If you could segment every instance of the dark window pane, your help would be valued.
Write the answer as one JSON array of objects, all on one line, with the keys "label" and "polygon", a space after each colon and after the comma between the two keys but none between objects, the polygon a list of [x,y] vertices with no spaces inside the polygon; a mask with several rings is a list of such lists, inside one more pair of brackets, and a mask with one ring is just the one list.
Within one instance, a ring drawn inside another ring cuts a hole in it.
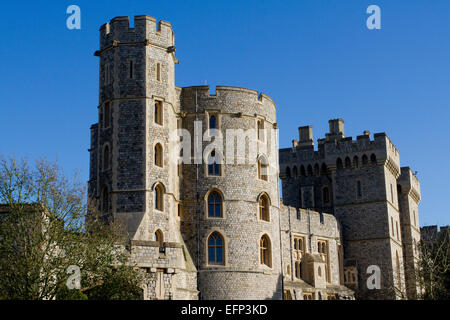
[{"label": "dark window pane", "polygon": [[220,217],[221,215],[221,208],[220,204],[216,204],[215,207],[215,215],[216,217]]},{"label": "dark window pane", "polygon": [[214,205],[210,204],[209,203],[208,210],[208,216],[213,217],[214,215]]},{"label": "dark window pane", "polygon": [[221,247],[217,247],[217,251],[216,252],[217,256],[216,261],[218,262],[222,262],[223,260],[223,248]]},{"label": "dark window pane", "polygon": [[210,129],[216,129],[216,118],[215,116],[211,116],[210,119],[210,123],[209,125]]},{"label": "dark window pane", "polygon": [[215,252],[214,247],[209,247],[208,256],[208,261],[211,262],[215,262]]}]

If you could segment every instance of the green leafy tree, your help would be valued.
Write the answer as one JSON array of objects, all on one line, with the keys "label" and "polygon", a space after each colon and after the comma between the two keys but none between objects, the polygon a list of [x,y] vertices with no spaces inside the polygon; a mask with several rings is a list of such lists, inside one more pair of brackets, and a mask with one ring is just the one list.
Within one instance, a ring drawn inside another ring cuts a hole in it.
[{"label": "green leafy tree", "polygon": [[[86,196],[85,187],[78,182],[76,174],[71,180],[65,176],[55,163],[40,159],[31,167],[26,160],[18,160],[2,156],[0,162],[0,289],[3,299],[84,299],[87,295],[83,292],[97,292],[92,297],[104,299],[120,299],[137,298],[142,277],[129,262],[129,254],[126,248],[128,238],[121,223],[109,221],[96,212],[89,211],[85,200]],[[80,271],[80,280],[81,288],[77,290],[67,288],[68,278],[74,275],[68,274],[69,266],[77,266]],[[120,294],[121,289],[128,290],[127,294]]]}]

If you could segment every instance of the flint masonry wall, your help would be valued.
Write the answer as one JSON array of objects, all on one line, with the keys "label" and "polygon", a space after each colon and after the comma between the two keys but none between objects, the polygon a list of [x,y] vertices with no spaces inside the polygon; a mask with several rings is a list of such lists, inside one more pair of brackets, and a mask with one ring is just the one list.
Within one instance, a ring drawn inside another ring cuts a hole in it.
[{"label": "flint masonry wall", "polygon": [[[343,257],[340,226],[334,215],[324,214],[306,209],[299,209],[282,205],[282,216],[281,231],[283,262],[283,270],[285,290],[291,290],[291,295],[297,299],[303,299],[303,294],[312,293],[315,299],[326,299],[330,296],[334,298],[338,296],[341,298],[351,298],[354,294],[343,285]],[[327,245],[326,249],[328,261],[324,261],[322,267],[327,266],[327,270],[321,275],[316,274],[308,276],[308,273],[314,272],[308,264],[308,255],[321,257],[318,248],[318,240],[326,241]],[[296,257],[296,253],[294,239],[299,237],[304,240],[304,254],[300,257]],[[297,260],[301,260],[302,276],[298,277],[294,266]],[[319,288],[311,282],[311,277],[315,277],[317,281],[323,281],[324,285]],[[328,271],[328,276],[324,273]]]},{"label": "flint masonry wall", "polygon": [[401,174],[398,180],[398,197],[401,219],[401,229],[402,241],[404,249],[403,254],[405,274],[405,282],[408,299],[417,299],[417,287],[418,285],[415,270],[416,270],[419,258],[419,252],[418,245],[421,239],[419,223],[418,206],[421,198],[420,193],[420,183],[416,176],[409,167],[401,167]]},{"label": "flint masonry wall", "polygon": [[[91,178],[89,184],[90,203],[95,203],[100,211],[113,215],[116,221],[125,223],[131,240],[130,249],[134,260],[140,268],[148,273],[149,281],[144,289],[144,297],[151,299],[166,299],[170,298],[187,299],[196,299],[198,295],[196,280],[196,270],[182,240],[177,207],[180,202],[179,181],[176,162],[169,161],[169,150],[174,148],[175,142],[170,139],[170,135],[177,127],[177,114],[179,110],[179,98],[174,83],[174,65],[179,61],[175,58],[174,37],[170,23],[162,21],[157,24],[156,19],[146,16],[135,16],[135,28],[129,28],[129,17],[116,17],[100,28],[100,50],[94,54],[100,58],[99,117],[99,123],[91,128]],[[155,208],[155,189],[156,185],[161,185],[164,191],[162,211]],[[163,167],[155,166],[155,143],[161,143],[163,150]],[[155,122],[155,103],[159,102],[162,110],[162,124]],[[104,161],[106,144],[110,151],[109,169],[105,170]],[[104,125],[108,105],[110,109],[109,126]],[[157,230],[162,234],[160,241],[155,241],[155,234]],[[101,192],[104,188],[108,189],[106,196]],[[102,203],[107,203],[108,209],[103,208]]]},{"label": "flint masonry wall", "polygon": [[[279,196],[277,182],[277,169],[273,170],[267,181],[258,179],[256,156],[262,154],[270,158],[270,154],[276,158],[278,147],[276,139],[272,140],[272,131],[268,130],[263,141],[257,142],[256,131],[249,139],[251,143],[258,143],[258,153],[251,156],[247,147],[245,154],[236,155],[246,163],[239,164],[230,157],[226,157],[226,150],[222,150],[225,164],[221,164],[221,176],[208,176],[205,161],[198,165],[183,164],[183,188],[184,206],[182,222],[182,229],[185,240],[198,266],[199,288],[203,299],[281,299],[281,281],[279,225]],[[263,119],[265,129],[273,128],[275,121],[275,105],[271,99],[252,90],[229,87],[216,87],[215,95],[209,94],[209,87],[190,87],[183,88],[181,97],[183,114],[182,127],[190,132],[194,138],[194,121],[201,121],[204,132],[208,127],[209,116],[214,115],[218,118],[218,128],[224,139],[223,145],[227,145],[227,129],[256,129],[258,119]],[[210,234],[216,230],[225,238],[225,262],[223,266],[209,265],[207,254],[207,240]],[[217,191],[223,196],[223,218],[208,218],[206,202],[208,195],[213,189]],[[259,242],[263,234],[267,234],[270,238],[272,254],[272,268],[260,264],[259,249]],[[270,200],[270,222],[260,221],[258,213],[258,198],[263,193],[267,194]],[[206,146],[210,143],[206,141],[202,147],[202,154],[208,155],[211,149]],[[216,154],[222,153],[216,148]],[[276,162],[271,165],[277,168]]]},{"label": "flint masonry wall", "polygon": [[[342,225],[345,259],[349,261],[357,261],[359,280],[359,296],[364,298],[395,297],[394,288],[405,290],[405,273],[403,259],[403,249],[400,211],[397,190],[397,180],[400,175],[399,152],[384,133],[374,135],[374,139],[370,140],[370,133],[366,132],[355,140],[344,137],[344,123],[342,119],[330,120],[330,131],[325,138],[318,140],[318,151],[314,150],[311,127],[300,127],[300,140],[293,140],[293,148],[280,150],[280,168],[283,185],[283,201],[296,207],[309,208],[324,212],[332,212]],[[383,276],[382,284],[383,288],[382,293],[366,290],[366,270],[369,265],[379,265]],[[325,205],[323,189],[329,188],[330,206]]]}]

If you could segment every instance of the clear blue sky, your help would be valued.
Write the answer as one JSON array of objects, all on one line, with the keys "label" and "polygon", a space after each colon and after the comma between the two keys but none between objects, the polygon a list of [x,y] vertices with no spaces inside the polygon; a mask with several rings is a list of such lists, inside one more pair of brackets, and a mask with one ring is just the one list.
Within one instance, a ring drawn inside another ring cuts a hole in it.
[{"label": "clear blue sky", "polygon": [[[314,125],[314,139],[322,137],[328,130],[328,118],[344,117],[347,136],[357,136],[367,129],[373,133],[386,132],[398,148],[402,166],[409,165],[418,173],[422,189],[420,212],[421,225],[449,223],[450,173],[448,167],[450,156],[449,130],[450,110],[450,0],[345,1],[319,0],[287,1],[72,1],[61,1],[4,1],[1,6],[0,33],[1,37],[0,54],[0,153],[13,154],[31,159],[41,156],[58,161],[67,172],[79,169],[84,180],[88,179],[89,126],[96,122],[98,95],[98,58],[92,55],[99,45],[99,26],[116,16],[147,14],[172,23],[176,36],[177,56],[182,63],[176,67],[176,85],[183,86],[209,84],[247,87],[269,94],[277,104],[281,147],[288,147],[298,134],[298,125]],[[67,30],[66,25],[66,7],[76,3],[81,9],[81,30]],[[381,7],[381,30],[367,30],[366,25],[366,9],[371,3]]]}]

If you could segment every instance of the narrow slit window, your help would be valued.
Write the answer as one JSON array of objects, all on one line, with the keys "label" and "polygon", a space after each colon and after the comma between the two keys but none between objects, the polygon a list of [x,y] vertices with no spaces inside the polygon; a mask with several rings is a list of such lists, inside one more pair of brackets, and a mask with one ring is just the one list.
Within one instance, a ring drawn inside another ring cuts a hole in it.
[{"label": "narrow slit window", "polygon": [[362,186],[360,181],[357,181],[357,197],[360,198],[362,197]]},{"label": "narrow slit window", "polygon": [[161,81],[161,67],[160,63],[157,63],[156,72],[156,79],[157,81]]},{"label": "narrow slit window", "polygon": [[154,120],[156,124],[162,125],[163,123],[163,117],[162,112],[163,112],[162,108],[162,104],[161,101],[155,101],[154,112]]},{"label": "narrow slit window", "polygon": [[133,79],[134,75],[133,68],[134,67],[133,64],[133,60],[130,60],[129,63],[129,78],[132,79]]}]

